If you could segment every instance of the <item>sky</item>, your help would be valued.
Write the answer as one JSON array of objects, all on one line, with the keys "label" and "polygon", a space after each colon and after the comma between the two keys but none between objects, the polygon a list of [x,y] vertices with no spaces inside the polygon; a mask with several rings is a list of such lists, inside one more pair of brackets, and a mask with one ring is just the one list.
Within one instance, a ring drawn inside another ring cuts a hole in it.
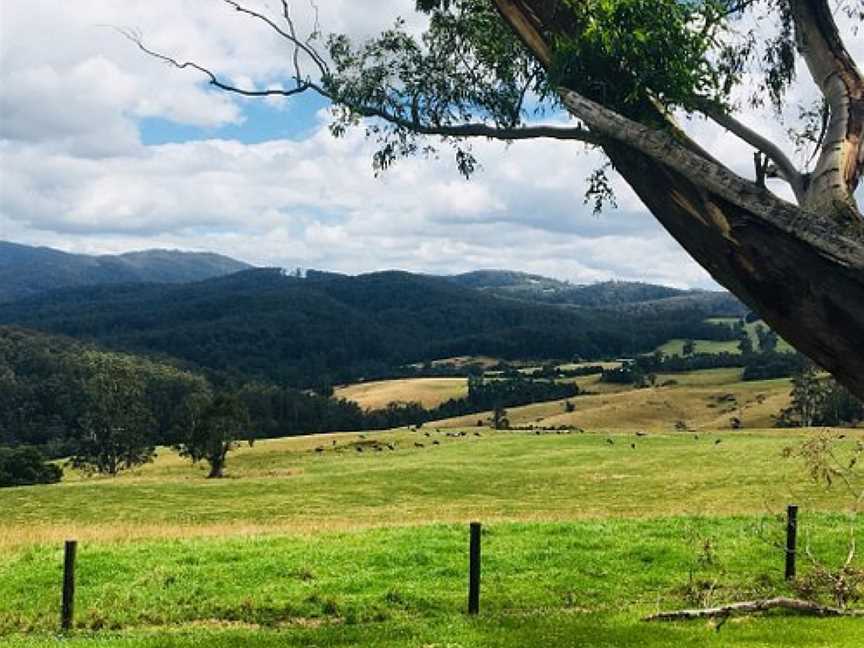
[{"label": "sky", "polygon": [[[388,269],[447,274],[483,268],[508,268],[584,283],[610,279],[647,281],[682,287],[717,287],[661,227],[620,179],[615,181],[619,207],[596,217],[583,201],[586,179],[600,158],[574,143],[537,140],[511,144],[477,142],[474,146],[482,167],[469,182],[462,179],[446,149],[439,160],[406,160],[376,178],[371,166],[372,145],[359,127],[338,140],[329,135],[327,104],[311,96],[281,100],[249,100],[211,90],[196,72],[176,70],[141,53],[111,27],[136,28],[150,47],[207,65],[232,83],[246,87],[266,87],[285,79],[290,69],[290,51],[266,27],[213,0],[0,0],[0,239],[82,253],[113,253],[151,248],[216,251],[256,265],[312,268],[354,273]],[[414,0],[318,0],[321,29],[363,39],[387,27],[401,14],[413,29],[422,25],[412,9]],[[687,126],[708,149],[743,175],[752,176],[752,150],[712,125],[696,120]],[[741,118],[781,142],[786,128],[770,115],[750,111]],[[249,6],[278,15],[278,1],[248,0]],[[848,40],[855,60],[864,60],[864,38]],[[312,15],[300,1],[297,21],[308,25]],[[813,91],[804,83],[794,91],[799,97]]]}]

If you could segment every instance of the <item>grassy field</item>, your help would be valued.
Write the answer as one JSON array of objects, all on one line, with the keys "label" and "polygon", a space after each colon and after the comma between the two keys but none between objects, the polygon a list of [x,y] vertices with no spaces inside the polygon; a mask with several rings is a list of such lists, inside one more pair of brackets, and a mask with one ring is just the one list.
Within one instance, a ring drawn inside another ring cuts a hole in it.
[{"label": "grassy field", "polygon": [[[787,406],[791,387],[789,379],[740,382],[741,369],[731,368],[699,371],[682,374],[658,374],[658,385],[671,381],[675,383],[662,387],[634,390],[627,386],[600,382],[599,376],[580,377],[573,381],[589,394],[568,400],[575,406],[574,412],[566,412],[566,401],[545,402],[508,410],[508,418],[513,426],[527,426],[546,427],[568,425],[591,429],[675,431],[681,422],[691,429],[729,429],[732,417],[737,417],[746,428],[768,428],[774,425],[773,416]],[[488,417],[490,413],[469,415],[440,422],[439,427],[458,428],[471,426]]]},{"label": "grassy field", "polygon": [[[727,353],[740,353],[737,341],[694,340],[694,352],[713,354],[726,352]],[[672,339],[660,346],[658,350],[669,356],[676,355],[683,356],[683,347],[686,341],[682,339]]]},{"label": "grassy field", "polygon": [[[63,645],[76,647],[251,646],[511,647],[586,646],[860,646],[864,619],[806,619],[777,614],[731,620],[718,631],[711,623],[646,624],[639,618],[657,610],[794,592],[782,579],[783,554],[774,544],[783,533],[779,516],[790,501],[801,505],[801,538],[825,561],[836,564],[845,555],[850,499],[841,489],[826,490],[812,482],[800,460],[782,455],[819,431],[756,428],[732,432],[724,422],[731,406],[744,412],[744,421],[760,422],[789,392],[785,381],[740,384],[733,369],[674,376],[676,386],[575,397],[576,412],[565,413],[561,402],[511,409],[512,421],[579,424],[586,432],[504,431],[430,424],[421,429],[262,441],[231,454],[226,480],[210,480],[171,451],[162,448],[155,463],[115,478],[88,478],[72,473],[59,485],[3,489],[0,531],[0,646],[19,648]],[[55,637],[62,543],[69,536],[80,540],[76,630],[60,644]],[[483,605],[479,618],[464,616],[468,520],[484,522]],[[841,445],[841,460],[864,435],[864,430],[847,430]],[[673,430],[680,415],[693,431]]]},{"label": "grassy field", "polygon": [[[737,341],[694,340],[694,352],[711,354],[724,352],[736,354],[740,352]],[[673,339],[657,348],[667,355],[683,355],[684,339]],[[756,328],[760,325],[765,326],[762,322],[745,323],[745,329],[750,337],[755,349],[759,349]],[[731,325],[741,320],[734,318],[726,318],[721,317],[705,320],[709,323]],[[786,341],[780,338],[777,345],[777,352],[793,352],[794,350]]]},{"label": "grassy field", "polygon": [[[714,583],[710,600],[736,600],[789,591],[782,578],[782,555],[770,545],[777,524],[744,518],[693,518],[489,525],[484,536],[484,585],[480,618],[465,618],[466,530],[461,524],[322,533],[313,539],[294,536],[143,542],[82,547],[80,554],[77,645],[160,646],[170,645],[415,646],[785,646],[855,646],[861,635],[861,620],[805,620],[773,615],[730,622],[719,633],[707,623],[645,624],[640,618],[657,610],[696,602],[705,595],[706,583]],[[55,645],[49,634],[55,625],[58,550],[37,546],[0,563],[0,594],[16,596],[17,607],[0,613],[0,631],[26,629],[28,634],[6,635],[5,646]],[[815,540],[812,548],[827,559],[840,560],[845,546],[840,517],[811,514],[801,520]]]},{"label": "grassy field", "polygon": [[360,383],[337,388],[334,397],[355,401],[365,409],[377,409],[386,407],[390,402],[418,402],[427,408],[432,408],[450,399],[467,396],[467,378],[416,378]]}]

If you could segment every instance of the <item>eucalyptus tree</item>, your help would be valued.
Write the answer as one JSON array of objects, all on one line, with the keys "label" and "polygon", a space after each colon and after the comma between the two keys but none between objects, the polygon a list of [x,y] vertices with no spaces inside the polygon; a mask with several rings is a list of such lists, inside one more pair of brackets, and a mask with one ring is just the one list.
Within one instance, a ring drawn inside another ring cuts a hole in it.
[{"label": "eucalyptus tree", "polygon": [[223,478],[228,453],[238,447],[242,438],[247,438],[252,446],[250,431],[251,424],[248,411],[243,403],[234,393],[219,393],[213,396],[203,392],[198,392],[190,395],[186,400],[178,417],[178,424],[180,428],[179,441],[176,446],[181,456],[188,457],[194,464],[204,460],[210,467],[208,478]]},{"label": "eucalyptus tree", "polygon": [[156,423],[145,401],[145,385],[140,373],[140,368],[132,358],[118,354],[86,352],[82,357],[83,373],[82,379],[83,413],[78,422],[79,432],[76,442],[77,448],[71,460],[73,466],[85,471],[113,475],[152,461],[155,455],[155,439]]},{"label": "eucalyptus tree", "polygon": [[[144,50],[179,68],[198,70],[217,89],[252,97],[317,93],[333,103],[331,131],[336,137],[361,120],[378,145],[372,164],[380,172],[401,157],[429,153],[440,145],[452,147],[459,170],[467,177],[477,169],[470,138],[512,141],[533,138],[568,140],[602,151],[606,162],[590,175],[587,196],[600,210],[613,196],[607,171],[619,172],[661,224],[717,281],[731,290],[789,342],[831,372],[859,396],[864,394],[864,220],[854,195],[864,169],[864,78],[841,37],[836,11],[857,24],[864,21],[864,0],[459,0],[417,0],[416,9],[429,17],[425,32],[415,36],[402,20],[376,38],[357,44],[344,35],[324,36],[318,27],[301,34],[288,0],[273,15],[233,0],[223,0],[235,10],[285,39],[292,77],[284,87],[253,89],[235,86],[201,63],[176,59],[148,48],[136,33],[125,32]],[[743,123],[741,107],[762,106],[782,115],[802,63],[812,80],[819,101],[801,106],[802,121],[791,137],[809,162],[797,164],[778,142]],[[744,178],[711,155],[685,128],[681,116],[702,116],[727,129],[738,145],[752,149],[755,164],[751,176]],[[540,118],[566,111],[572,123]],[[775,193],[776,183],[786,184],[791,201]]]}]

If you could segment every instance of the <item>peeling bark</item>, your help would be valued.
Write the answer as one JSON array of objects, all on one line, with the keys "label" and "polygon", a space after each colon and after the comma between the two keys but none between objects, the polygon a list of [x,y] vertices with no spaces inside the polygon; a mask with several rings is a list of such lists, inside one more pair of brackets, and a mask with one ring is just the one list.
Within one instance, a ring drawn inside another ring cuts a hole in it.
[{"label": "peeling bark", "polygon": [[823,145],[809,184],[802,206],[811,210],[829,213],[834,210],[847,218],[860,216],[851,197],[859,183],[864,165],[864,79],[841,39],[827,0],[791,0],[790,5],[796,28],[797,49],[807,65],[815,83],[819,87],[829,106],[830,117]]},{"label": "peeling bark", "polygon": [[[851,174],[848,160],[861,155],[861,141],[844,144],[844,184],[846,202],[836,205],[837,190],[826,199],[815,186],[810,190],[820,197],[802,208],[778,199],[763,188],[740,177],[669,134],[640,125],[565,88],[561,93],[566,108],[606,141],[601,145],[615,166],[662,225],[718,282],[726,287],[760,315],[780,335],[827,370],[860,397],[864,398],[864,226],[849,189],[860,177],[860,163]],[[576,27],[567,20],[566,0],[494,0],[502,15],[542,63],[548,65],[552,59],[552,42]],[[853,112],[843,124],[847,132],[857,124]],[[846,217],[838,219],[838,207]]]}]

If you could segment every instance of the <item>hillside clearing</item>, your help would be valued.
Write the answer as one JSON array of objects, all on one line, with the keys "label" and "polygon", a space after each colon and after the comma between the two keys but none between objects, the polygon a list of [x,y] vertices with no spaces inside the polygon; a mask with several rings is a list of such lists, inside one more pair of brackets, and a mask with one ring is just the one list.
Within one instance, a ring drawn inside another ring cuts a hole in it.
[{"label": "hillside clearing", "polygon": [[[798,461],[781,459],[785,447],[799,445],[813,431],[670,432],[637,437],[633,432],[609,430],[583,434],[481,431],[483,436],[452,437],[443,429],[426,434],[406,430],[368,435],[345,434],[319,454],[313,449],[331,441],[331,436],[265,441],[236,452],[228,461],[228,479],[206,480],[202,468],[194,468],[164,448],[154,464],[115,478],[74,478],[55,486],[4,489],[4,523],[0,531],[0,546],[12,547],[60,541],[68,535],[99,540],[227,534],[305,532],[441,522],[463,522],[473,517],[488,521],[539,521],[651,516],[756,514],[779,509],[793,499],[810,509],[837,510],[845,505],[841,494],[816,490]],[[849,452],[864,431],[848,431],[842,446]],[[373,450],[375,442],[392,444],[396,450]]]},{"label": "hillside clearing", "polygon": [[363,409],[384,409],[390,402],[418,402],[426,408],[433,408],[450,399],[467,396],[467,378],[413,378],[360,383],[339,387],[334,392],[335,397],[357,402]]},{"label": "hillside clearing", "polygon": [[[783,556],[774,543],[782,537],[782,511],[792,501],[801,507],[800,532],[819,558],[836,565],[846,556],[851,495],[814,484],[801,461],[783,455],[822,430],[770,430],[770,416],[788,401],[789,380],[740,383],[740,369],[721,369],[657,376],[666,387],[605,391],[594,375],[575,379],[594,394],[573,397],[574,412],[566,412],[564,400],[508,409],[512,424],[548,428],[494,431],[482,426],[442,422],[381,432],[352,432],[257,441],[230,454],[226,479],[212,480],[168,448],[160,448],[155,462],[115,478],[90,478],[71,471],[60,485],[4,489],[0,550],[0,645],[10,648],[54,647],[62,541],[72,536],[80,541],[77,628],[63,644],[75,648],[338,646],[504,648],[595,647],[858,647],[864,626],[862,619],[808,619],[779,614],[729,620],[718,633],[713,623],[645,624],[638,619],[657,610],[796,592],[782,578]],[[482,614],[475,619],[464,616],[467,521],[484,522]],[[842,462],[864,438],[864,430],[843,430],[837,453]],[[728,418],[740,415],[748,429],[730,431]],[[407,381],[390,381],[398,394],[418,388]]]}]

